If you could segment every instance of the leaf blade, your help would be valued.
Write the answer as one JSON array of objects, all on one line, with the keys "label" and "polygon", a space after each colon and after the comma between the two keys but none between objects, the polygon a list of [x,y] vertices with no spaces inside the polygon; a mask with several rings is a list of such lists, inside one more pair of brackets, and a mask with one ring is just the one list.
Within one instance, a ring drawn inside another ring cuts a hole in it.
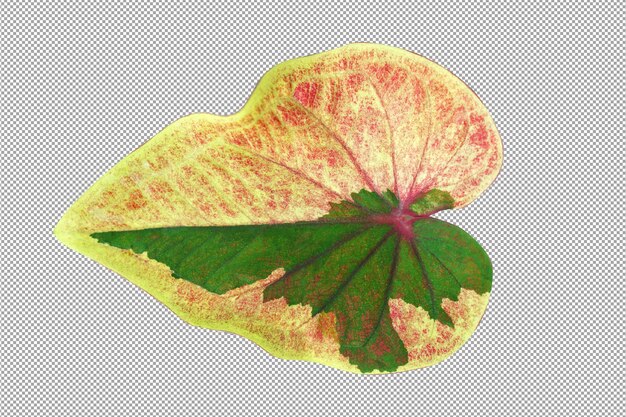
[{"label": "leaf blade", "polygon": [[[55,234],[64,243],[121,273],[148,291],[186,319],[213,328],[221,326],[216,319],[201,319],[194,303],[180,296],[180,291],[195,292],[174,278],[187,276],[193,260],[162,258],[176,272],[168,277],[160,262],[147,262],[143,254],[107,247],[88,236],[107,230],[114,232],[177,227],[200,227],[275,224],[315,221],[324,215],[326,221],[361,222],[373,212],[389,214],[395,206],[407,207],[436,188],[451,195],[454,208],[467,204],[493,181],[501,163],[501,146],[495,125],[478,99],[457,78],[424,58],[393,48],[370,45],[352,45],[280,65],[264,76],[245,107],[238,114],[223,117],[200,113],[177,120],[111,170],[75,203],[55,228]],[[223,264],[216,264],[194,278],[199,282],[215,268],[219,274],[239,268],[240,276],[226,274],[212,289],[228,295],[239,286],[258,288],[260,271],[244,272],[247,253],[263,251],[252,239],[242,253],[223,251]],[[149,248],[167,255],[177,245],[194,257],[212,245],[204,241],[182,239]],[[432,265],[445,264],[451,259],[442,252],[454,245],[448,244],[419,249]],[[375,191],[382,199],[364,200],[347,204],[355,190]],[[261,339],[239,328],[235,330],[257,341],[273,338],[266,334]],[[380,322],[398,326],[398,318],[390,311],[389,323],[381,316]],[[437,266],[429,274],[446,275],[444,266]],[[452,207],[448,203],[435,209]]]}]

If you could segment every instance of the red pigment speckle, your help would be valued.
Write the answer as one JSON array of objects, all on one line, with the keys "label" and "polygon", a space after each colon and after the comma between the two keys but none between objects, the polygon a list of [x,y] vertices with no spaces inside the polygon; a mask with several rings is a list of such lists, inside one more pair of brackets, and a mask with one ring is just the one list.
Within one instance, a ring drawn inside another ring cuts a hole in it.
[{"label": "red pigment speckle", "polygon": [[426,355],[431,356],[435,354],[436,353],[436,349],[430,344],[428,344],[424,347],[423,351]]},{"label": "red pigment speckle", "polygon": [[168,197],[164,195],[172,192],[171,187],[166,182],[156,181],[148,185],[153,198],[158,199],[163,199]]},{"label": "red pigment speckle", "polygon": [[189,166],[183,166],[182,169],[184,173],[186,178],[189,178],[193,176],[193,168]]},{"label": "red pigment speckle", "polygon": [[179,297],[183,299],[185,303],[190,304],[192,304],[198,300],[196,293],[192,290],[187,289],[179,288],[177,292]]},{"label": "red pigment speckle", "polygon": [[278,106],[278,110],[279,110],[283,118],[283,120],[294,126],[299,126],[304,123],[303,116],[300,112],[292,108],[290,109],[283,106]]},{"label": "red pigment speckle", "polygon": [[198,206],[205,214],[213,216],[215,213],[215,211],[212,205],[205,203],[203,203]]},{"label": "red pigment speckle", "polygon": [[111,200],[114,197],[115,193],[111,190],[109,190],[104,192],[97,202],[94,203],[95,206],[99,208],[103,208],[109,205]]},{"label": "red pigment speckle", "polygon": [[[342,118],[338,119],[337,123],[339,126],[340,132],[345,135],[347,135],[353,130],[356,123],[354,117],[350,114],[344,114]],[[356,141],[358,138],[355,136],[352,138]],[[359,132],[354,131],[354,135],[355,135]]]},{"label": "red pigment speckle", "polygon": [[159,156],[153,161],[148,161],[149,166],[150,166],[153,171],[158,171],[163,169],[169,165],[169,163],[163,156]]},{"label": "red pigment speckle", "polygon": [[322,342],[324,339],[324,335],[322,330],[319,326],[317,327],[316,327],[314,331],[311,335],[312,339],[318,342]]},{"label": "red pigment speckle", "polygon": [[452,336],[452,333],[448,327],[440,323],[437,323],[437,328],[438,336],[436,339],[437,344],[438,344],[440,349],[443,347],[440,345],[446,345],[450,340]]},{"label": "red pigment speckle", "polygon": [[484,124],[481,124],[478,128],[478,130],[471,135],[470,138],[471,143],[477,145],[483,149],[487,149],[491,146],[488,140],[488,133],[486,129]]},{"label": "red pigment speckle", "polygon": [[464,107],[461,106],[457,107],[454,113],[453,120],[452,118],[453,123],[466,126],[464,125],[468,122],[466,122],[466,111]]},{"label": "red pigment speckle", "polygon": [[242,146],[247,145],[247,141],[244,135],[240,133],[237,133],[232,136],[232,143],[238,146]]},{"label": "red pigment speckle", "polygon": [[404,71],[396,70],[393,75],[391,79],[391,86],[395,89],[400,86],[405,82],[407,74]]},{"label": "red pigment speckle", "polygon": [[206,142],[206,136],[205,132],[200,131],[196,131],[195,133],[194,131],[194,138],[198,144],[205,144]]},{"label": "red pigment speckle", "polygon": [[236,212],[232,210],[230,206],[224,202],[220,202],[219,206],[223,212],[225,212],[228,216],[232,217],[236,215]]},{"label": "red pigment speckle", "polygon": [[271,143],[271,137],[267,130],[267,126],[263,123],[263,124],[259,123],[255,128],[251,130],[246,132],[247,134],[249,143],[252,145],[253,149],[262,149],[264,143]]},{"label": "red pigment speckle", "polygon": [[[325,160],[327,164],[330,168],[335,168],[337,165],[338,160],[341,159],[341,156],[337,151],[333,150],[328,150],[325,156]],[[314,155],[315,159],[320,159],[317,152],[315,152]]]},{"label": "red pigment speckle", "polygon": [[424,101],[426,97],[426,94],[423,86],[420,82],[416,82],[413,87],[413,92],[416,102],[417,108],[421,107],[421,106]]},{"label": "red pigment speckle", "polygon": [[377,68],[375,67],[373,68],[374,70],[379,83],[383,83],[388,80],[392,71],[392,68],[390,64],[384,64],[384,65]]},{"label": "red pigment speckle", "polygon": [[369,125],[369,132],[373,134],[375,134],[379,129],[379,124],[376,122],[371,122]]},{"label": "red pigment speckle", "polygon": [[390,316],[392,321],[393,321],[397,319],[401,319],[402,317],[402,312],[398,310],[398,306],[394,303],[389,303],[389,318]]},{"label": "red pigment speckle", "polygon": [[482,123],[484,120],[484,116],[482,115],[481,115],[474,114],[470,115],[470,120],[472,124]]},{"label": "red pigment speckle", "polygon": [[356,92],[356,91],[360,86],[363,81],[363,79],[362,75],[357,73],[358,74],[351,74],[347,79],[347,85],[350,91],[352,92]]},{"label": "red pigment speckle", "polygon": [[126,203],[126,207],[130,210],[136,210],[141,208],[145,206],[147,203],[143,195],[139,190],[135,190],[130,194],[129,199]]},{"label": "red pigment speckle", "polygon": [[340,107],[339,105],[342,99],[343,93],[339,84],[336,80],[332,79],[329,83],[327,89],[329,90],[327,103],[325,107],[327,113],[332,116],[338,116]]},{"label": "red pigment speckle", "polygon": [[[258,121],[256,127],[255,125],[259,137],[267,137],[271,137],[272,135],[269,124],[264,120],[260,120],[261,121]],[[273,126],[274,125],[275,127],[277,118],[273,113],[269,117],[270,120],[274,120]],[[256,139],[260,141],[260,139],[258,138],[254,138]]]},{"label": "red pigment speckle", "polygon": [[468,308],[464,305],[460,303],[448,303],[443,306],[444,310],[455,322],[467,321],[469,318],[469,312]]},{"label": "red pigment speckle", "polygon": [[275,192],[277,196],[278,197],[285,200],[290,200],[292,195],[292,194],[291,190],[287,189],[282,189],[280,190],[275,190]]},{"label": "red pigment speckle", "polygon": [[277,114],[273,113],[267,117],[268,118],[263,121],[268,123],[269,128],[271,128],[273,133],[268,133],[269,138],[273,135],[282,135],[286,134],[286,129],[282,122],[280,118]]},{"label": "red pigment speckle", "polygon": [[306,82],[298,85],[295,90],[293,96],[297,100],[306,107],[315,107],[317,104],[319,84],[315,82]]},{"label": "red pigment speckle", "polygon": [[200,184],[205,187],[209,187],[213,188],[211,184],[208,179],[204,176],[199,176],[197,179]]}]

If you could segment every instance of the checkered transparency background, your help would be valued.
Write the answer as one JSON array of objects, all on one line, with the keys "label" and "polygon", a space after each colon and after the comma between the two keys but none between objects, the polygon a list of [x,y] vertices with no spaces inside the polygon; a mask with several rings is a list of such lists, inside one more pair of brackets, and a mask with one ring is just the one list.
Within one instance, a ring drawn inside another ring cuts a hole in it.
[{"label": "checkered transparency background", "polygon": [[[2,178],[2,263],[3,267],[0,414],[5,415],[326,415],[413,415],[420,414],[509,415],[616,415],[624,411],[625,251],[624,195],[625,101],[624,9],[615,2],[519,2],[464,5],[454,2],[315,2],[186,3],[171,2],[128,5],[124,2],[80,2],[5,3],[1,6]],[[188,326],[147,294],[114,273],[57,243],[51,231],[65,210],[108,169],[171,122],[192,112],[233,113],[243,105],[264,72],[281,61],[322,51],[354,41],[379,42],[412,50],[442,64],[470,85],[491,111],[504,140],[505,165],[495,184],[469,208],[442,215],[474,235],[490,254],[494,267],[494,289],[488,311],[472,339],[453,358],[429,369],[382,376],[358,376],[311,363],[276,359],[242,337]]]}]

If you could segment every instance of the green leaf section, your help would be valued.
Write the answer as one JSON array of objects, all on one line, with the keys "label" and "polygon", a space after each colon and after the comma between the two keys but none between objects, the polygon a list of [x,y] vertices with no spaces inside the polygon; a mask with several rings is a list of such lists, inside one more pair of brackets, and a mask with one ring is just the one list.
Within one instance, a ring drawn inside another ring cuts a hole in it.
[{"label": "green leaf section", "polygon": [[449,193],[437,189],[433,189],[418,197],[415,202],[410,205],[411,211],[418,215],[429,215],[442,210],[454,208],[454,200]]},{"label": "green leaf section", "polygon": [[391,298],[400,298],[409,303],[421,307],[428,312],[430,317],[454,328],[451,319],[441,306],[441,299],[446,298],[456,301],[461,288],[471,289],[480,294],[491,291],[492,269],[490,260],[481,246],[468,234],[458,227],[446,222],[431,218],[423,218],[416,221],[413,226],[415,237],[412,241],[401,240],[400,245],[398,263],[394,288]]},{"label": "green leaf section", "polygon": [[175,277],[190,281],[212,292],[220,294],[265,278],[278,268],[284,268],[286,274],[264,289],[264,301],[285,297],[289,305],[302,304],[312,306],[312,316],[322,313],[334,313],[341,352],[363,372],[379,371],[393,371],[408,361],[407,351],[392,325],[388,302],[392,298],[400,298],[427,311],[430,317],[452,327],[452,321],[441,306],[442,298],[457,300],[461,287],[484,293],[491,289],[491,265],[485,252],[473,238],[456,226],[431,218],[417,218],[413,224],[415,239],[407,240],[396,233],[391,225],[366,221],[369,215],[389,214],[399,202],[391,191],[380,195],[363,190],[352,195],[352,201],[332,205],[329,213],[317,222],[305,222],[285,224],[208,227],[179,227],[95,233],[91,235],[100,242],[147,256],[168,266]]},{"label": "green leaf section", "polygon": [[398,205],[398,201],[394,194],[389,190],[381,195],[364,190],[359,191],[361,192],[351,194],[352,201],[342,201],[338,203],[330,203],[331,208],[327,214],[322,216],[321,220],[335,220],[346,221],[350,220],[361,219],[366,221],[369,216],[373,214],[389,214]]}]

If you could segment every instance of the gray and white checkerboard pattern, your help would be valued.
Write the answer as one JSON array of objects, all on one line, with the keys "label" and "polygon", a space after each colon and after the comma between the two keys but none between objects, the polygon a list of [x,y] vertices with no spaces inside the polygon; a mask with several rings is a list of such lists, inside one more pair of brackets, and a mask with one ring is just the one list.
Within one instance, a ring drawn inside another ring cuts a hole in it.
[{"label": "gray and white checkerboard pattern", "polygon": [[[244,3],[203,1],[130,4],[123,2],[11,2],[0,5],[2,121],[2,316],[0,415],[386,415],[446,414],[453,415],[617,415],[624,412],[625,246],[625,15],[617,2],[475,2],[468,6],[458,2],[364,2],[318,1],[305,4],[265,1]],[[381,42],[415,51],[444,65],[472,87],[490,109],[504,139],[504,169],[487,194],[465,209],[443,215],[478,238],[494,263],[494,288],[489,308],[475,335],[453,358],[425,370],[382,376],[359,376],[314,364],[276,359],[240,336],[196,328],[184,323],[155,300],[114,273],[57,243],[52,234],[53,226],[70,204],[109,168],[172,121],[191,112],[233,113],[243,105],[262,73],[283,60],[322,51],[353,41]]]}]

